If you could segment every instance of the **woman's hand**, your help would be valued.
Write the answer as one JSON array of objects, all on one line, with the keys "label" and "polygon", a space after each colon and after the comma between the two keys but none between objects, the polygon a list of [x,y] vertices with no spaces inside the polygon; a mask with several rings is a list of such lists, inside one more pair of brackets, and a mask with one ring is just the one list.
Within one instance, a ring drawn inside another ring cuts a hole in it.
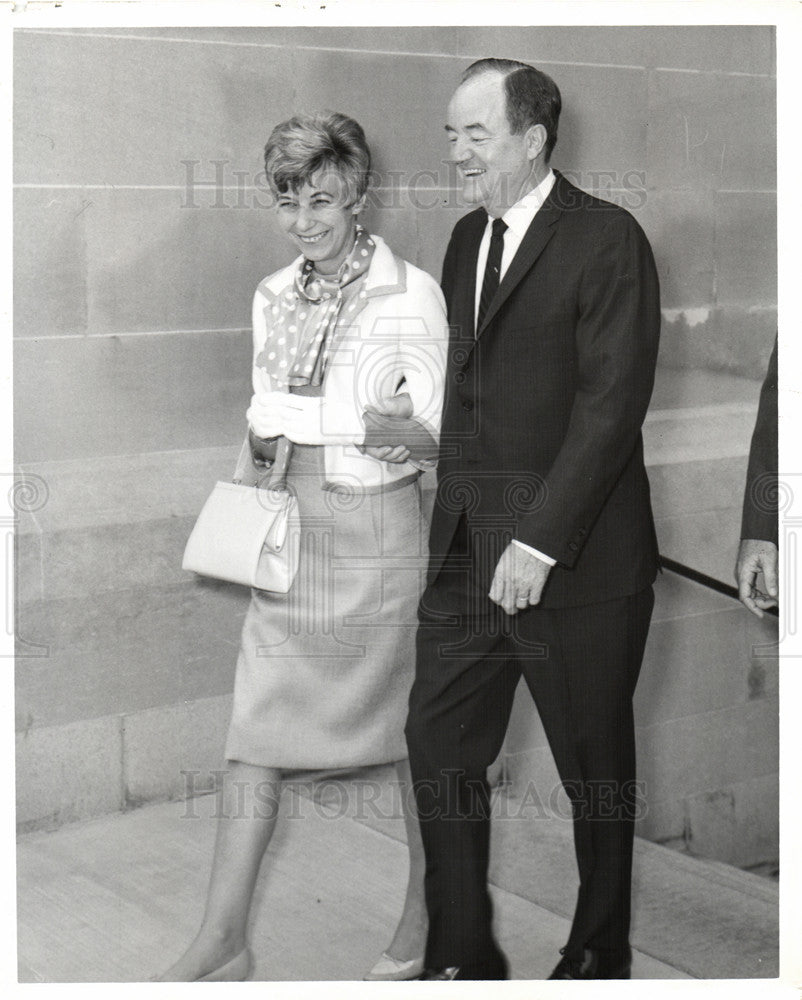
[{"label": "woman's hand", "polygon": [[256,393],[252,398],[251,405],[247,412],[247,419],[255,434],[262,439],[283,436],[298,444],[325,444],[329,442],[323,428],[322,397],[310,397],[277,391]]},{"label": "woman's hand", "polygon": [[296,444],[323,445],[362,444],[365,433],[362,419],[351,403],[328,399],[323,397],[275,391],[254,394],[246,416],[253,431],[259,438],[283,436]]},{"label": "woman's hand", "polygon": [[296,394],[286,394],[282,411],[282,418],[283,433],[288,439],[297,444],[322,445],[334,443],[332,433],[327,434],[323,409],[324,399],[320,397],[312,397]]},{"label": "woman's hand", "polygon": [[252,397],[250,406],[246,413],[246,419],[258,438],[272,438],[284,434],[284,415],[287,397],[287,393],[275,391],[255,393]]}]

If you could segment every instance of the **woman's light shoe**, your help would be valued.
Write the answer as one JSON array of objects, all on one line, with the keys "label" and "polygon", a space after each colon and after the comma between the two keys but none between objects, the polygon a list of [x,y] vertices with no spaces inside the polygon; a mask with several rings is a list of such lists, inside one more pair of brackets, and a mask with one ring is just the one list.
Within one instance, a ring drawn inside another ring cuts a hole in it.
[{"label": "woman's light shoe", "polygon": [[381,956],[379,960],[369,972],[364,975],[363,981],[404,981],[417,979],[424,970],[424,961],[423,957],[412,959],[408,961],[399,961],[385,952]]},{"label": "woman's light shoe", "polygon": [[252,955],[250,949],[246,947],[228,962],[209,973],[199,978],[197,982],[238,982],[245,981],[250,976],[252,969]]}]

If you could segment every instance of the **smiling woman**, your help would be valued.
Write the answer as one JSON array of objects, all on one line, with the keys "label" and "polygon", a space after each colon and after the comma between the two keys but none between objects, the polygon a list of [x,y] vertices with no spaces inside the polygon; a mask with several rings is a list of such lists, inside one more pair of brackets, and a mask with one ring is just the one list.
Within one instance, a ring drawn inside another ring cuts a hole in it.
[{"label": "smiling woman", "polygon": [[361,126],[350,117],[336,113],[328,115],[298,116],[275,126],[265,148],[265,171],[277,203],[279,224],[298,248],[321,274],[335,274],[353,245],[357,217],[364,207],[370,167],[370,152]]},{"label": "smiling woman", "polygon": [[279,194],[277,204],[277,217],[282,228],[320,274],[336,274],[354,244],[356,218],[366,202],[364,194],[355,204],[347,204],[347,192],[337,171],[324,168],[297,191]]},{"label": "smiling woman", "polygon": [[421,432],[435,447],[442,405],[447,332],[443,297],[433,278],[395,255],[379,236],[368,234],[356,221],[364,204],[371,158],[361,126],[342,113],[299,115],[275,127],[264,152],[279,224],[301,257],[261,281],[253,300],[253,397],[247,415],[249,430],[235,474],[237,482],[260,486],[271,464],[297,499],[301,524],[300,567],[288,595],[254,590],[243,628],[228,737],[221,817],[203,925],[185,953],[161,978],[170,981],[247,979],[252,963],[245,933],[256,876],[275,824],[284,772],[396,762],[410,854],[408,887],[402,916],[390,946],[366,979],[412,979],[421,973],[426,932],[422,845],[411,798],[403,728],[413,672],[416,613],[425,567],[425,526],[420,504]]},{"label": "smiling woman", "polygon": [[358,123],[342,114],[334,113],[327,115],[297,116],[277,126],[272,132],[265,149],[265,164],[267,177],[277,201],[279,223],[295,245],[315,266],[318,273],[336,273],[353,245],[357,216],[364,207],[371,160],[364,133]]}]

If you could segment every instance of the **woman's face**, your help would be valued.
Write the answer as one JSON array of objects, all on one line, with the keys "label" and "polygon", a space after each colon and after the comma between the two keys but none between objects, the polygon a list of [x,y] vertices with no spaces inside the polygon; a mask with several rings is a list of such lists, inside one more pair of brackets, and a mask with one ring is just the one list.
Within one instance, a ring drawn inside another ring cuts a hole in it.
[{"label": "woman's face", "polygon": [[340,175],[334,169],[324,169],[315,175],[296,192],[280,193],[277,198],[277,212],[279,223],[290,239],[306,258],[314,262],[316,270],[325,274],[335,274],[353,246],[357,213],[364,207],[364,195],[357,203],[348,205],[346,188]]}]

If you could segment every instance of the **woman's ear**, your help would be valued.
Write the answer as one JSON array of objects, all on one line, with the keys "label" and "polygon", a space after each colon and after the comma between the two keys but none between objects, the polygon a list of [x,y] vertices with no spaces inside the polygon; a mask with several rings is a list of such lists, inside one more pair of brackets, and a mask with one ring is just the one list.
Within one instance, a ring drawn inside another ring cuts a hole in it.
[{"label": "woman's ear", "polygon": [[367,198],[367,194],[365,193],[353,204],[351,210],[353,215],[358,215],[365,207]]}]

